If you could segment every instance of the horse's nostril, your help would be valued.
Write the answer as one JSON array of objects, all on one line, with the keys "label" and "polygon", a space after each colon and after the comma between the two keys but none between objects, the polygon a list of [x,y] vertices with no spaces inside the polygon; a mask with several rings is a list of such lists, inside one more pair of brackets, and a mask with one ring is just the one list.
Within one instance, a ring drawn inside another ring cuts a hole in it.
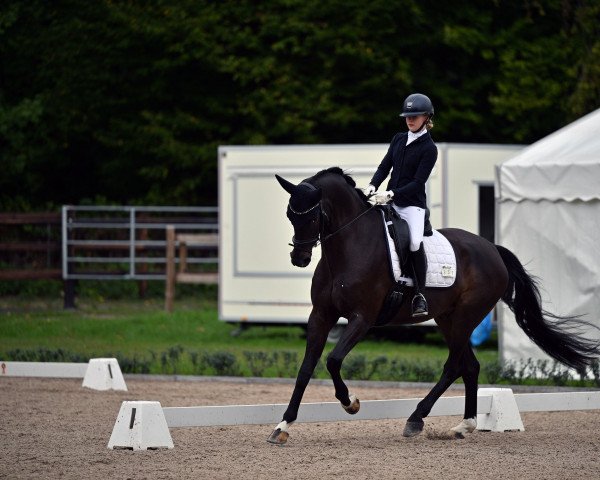
[{"label": "horse's nostril", "polygon": [[303,258],[300,263],[301,263],[300,267],[306,267],[310,262],[312,257],[308,256],[304,258]]},{"label": "horse's nostril", "polygon": [[290,254],[291,259],[291,263],[295,266],[302,268],[306,267],[310,263],[311,259],[311,255],[309,253],[301,251],[292,251]]}]

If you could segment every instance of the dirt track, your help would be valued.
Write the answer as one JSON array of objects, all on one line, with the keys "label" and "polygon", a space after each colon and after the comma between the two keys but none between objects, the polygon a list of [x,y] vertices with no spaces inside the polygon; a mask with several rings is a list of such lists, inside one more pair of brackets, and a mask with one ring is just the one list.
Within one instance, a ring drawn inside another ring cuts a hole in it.
[{"label": "dirt track", "polygon": [[[427,420],[424,434],[411,440],[401,437],[404,421],[370,421],[295,425],[291,427],[288,445],[279,447],[268,444],[265,440],[275,425],[171,429],[175,449],[139,452],[106,449],[122,400],[158,400],[164,406],[224,405],[228,404],[287,403],[293,385],[266,383],[188,382],[127,380],[129,392],[98,392],[82,388],[80,380],[33,379],[0,377],[0,431],[2,446],[0,450],[0,478],[195,479],[248,479],[301,478],[307,480],[328,478],[381,479],[479,479],[496,478],[527,479],[600,479],[600,411],[564,413],[528,413],[522,415],[526,431],[505,433],[476,432],[463,440],[449,440],[445,432],[460,421],[460,417],[436,417]],[[353,391],[361,400],[420,397],[423,390],[355,387]],[[332,386],[310,385],[305,396],[305,401],[334,401]],[[449,394],[462,395],[462,390],[454,390]]]}]

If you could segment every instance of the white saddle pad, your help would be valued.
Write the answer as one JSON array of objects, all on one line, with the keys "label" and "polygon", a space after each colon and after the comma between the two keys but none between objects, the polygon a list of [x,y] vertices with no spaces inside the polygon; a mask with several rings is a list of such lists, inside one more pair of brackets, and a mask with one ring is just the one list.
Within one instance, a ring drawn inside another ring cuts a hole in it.
[{"label": "white saddle pad", "polygon": [[[427,267],[426,282],[426,287],[448,287],[454,284],[456,276],[456,259],[454,251],[448,240],[440,233],[436,230],[433,230],[433,235],[428,237],[424,237],[423,241],[428,263]],[[403,276],[400,268],[398,255],[396,251],[395,245],[386,228],[385,227],[395,281],[404,281],[407,285],[412,286],[413,282],[412,278]]]}]

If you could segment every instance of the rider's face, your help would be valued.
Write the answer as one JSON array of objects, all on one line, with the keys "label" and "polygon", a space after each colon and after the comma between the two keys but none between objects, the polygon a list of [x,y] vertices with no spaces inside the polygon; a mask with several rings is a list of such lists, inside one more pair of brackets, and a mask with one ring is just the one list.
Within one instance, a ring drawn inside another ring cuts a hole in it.
[{"label": "rider's face", "polygon": [[405,117],[407,126],[410,131],[414,133],[416,133],[427,119],[427,115],[421,114],[423,115],[409,116]]}]

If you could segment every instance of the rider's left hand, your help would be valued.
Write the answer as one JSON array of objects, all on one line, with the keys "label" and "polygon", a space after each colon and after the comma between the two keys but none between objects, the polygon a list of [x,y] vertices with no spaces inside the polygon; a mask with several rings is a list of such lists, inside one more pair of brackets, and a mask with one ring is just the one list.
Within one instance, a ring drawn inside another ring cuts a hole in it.
[{"label": "rider's left hand", "polygon": [[374,197],[375,203],[378,204],[385,204],[389,202],[393,197],[393,191],[389,191],[381,192],[377,192]]}]

